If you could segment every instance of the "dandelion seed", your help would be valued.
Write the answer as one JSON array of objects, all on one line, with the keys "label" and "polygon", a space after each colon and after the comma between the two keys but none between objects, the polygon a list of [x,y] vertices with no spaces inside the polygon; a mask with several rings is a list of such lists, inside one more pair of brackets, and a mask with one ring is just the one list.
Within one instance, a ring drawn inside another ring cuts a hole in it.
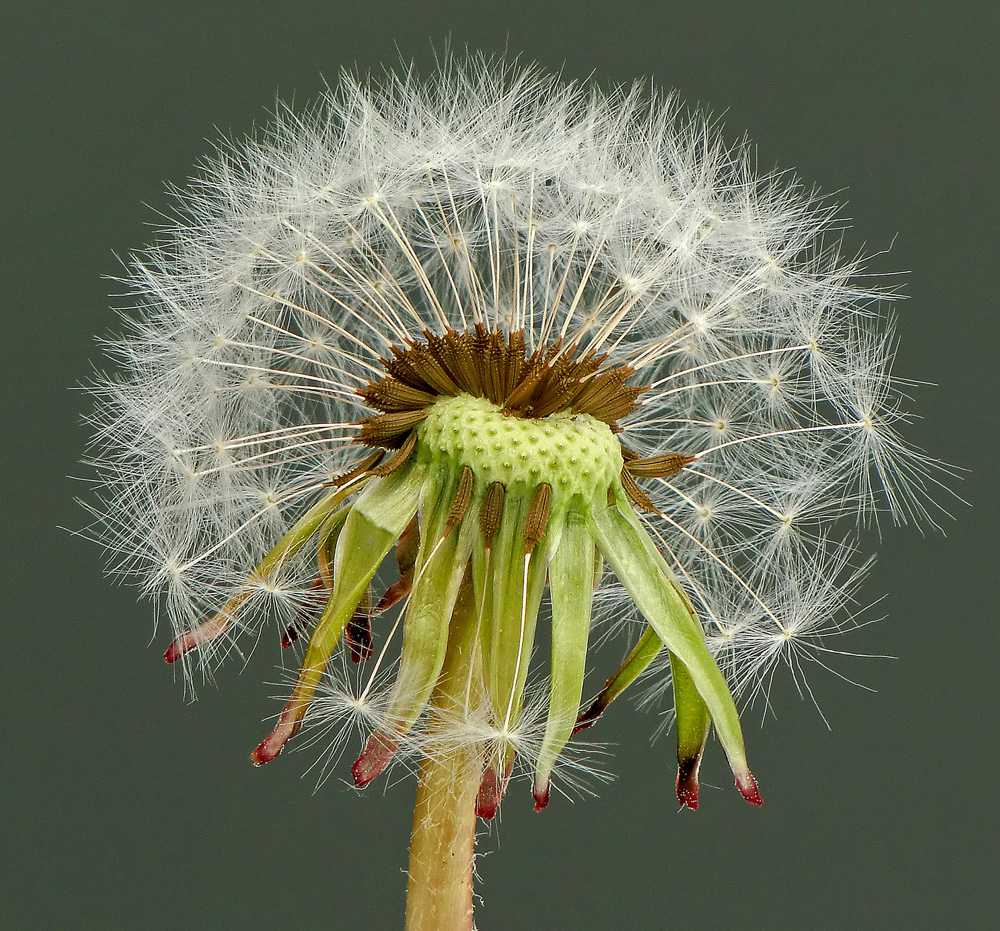
[{"label": "dandelion seed", "polygon": [[[273,760],[306,722],[334,742],[318,771],[326,779],[350,733],[364,740],[351,774],[361,787],[401,759],[421,770],[410,872],[408,928],[428,927],[427,908],[453,916],[435,927],[469,927],[474,819],[495,815],[518,764],[530,768],[535,808],[545,808],[575,735],[646,671],[656,668],[672,688],[677,740],[677,798],[694,810],[704,747],[714,729],[744,798],[759,805],[735,702],[765,692],[777,664],[785,663],[800,686],[803,659],[827,663],[823,638],[843,626],[845,606],[867,564],[852,569],[853,544],[832,534],[840,518],[865,520],[883,506],[897,519],[925,518],[937,466],[900,440],[901,398],[890,375],[892,336],[881,293],[851,283],[859,266],[823,242],[835,211],[782,176],[754,177],[748,152],[713,140],[699,117],[683,118],[674,101],[635,89],[606,95],[499,62],[447,59],[427,84],[410,73],[366,86],[347,76],[305,115],[281,111],[263,138],[216,152],[191,190],[179,194],[180,220],[149,253],[134,259],[128,283],[142,307],[128,337],[108,345],[122,372],[99,383],[94,460],[104,479],[94,512],[114,568],[164,598],[174,637],[165,659],[180,666],[187,687],[271,623],[284,648],[304,642],[301,666],[273,730],[252,753],[257,765]],[[596,698],[582,700],[595,604],[603,616],[640,615],[645,627]],[[542,703],[532,702],[531,658],[540,616],[552,631],[548,683]],[[372,593],[379,565],[394,551],[400,581]],[[361,686],[329,665],[359,666]],[[399,607],[400,638],[382,612]]]}]

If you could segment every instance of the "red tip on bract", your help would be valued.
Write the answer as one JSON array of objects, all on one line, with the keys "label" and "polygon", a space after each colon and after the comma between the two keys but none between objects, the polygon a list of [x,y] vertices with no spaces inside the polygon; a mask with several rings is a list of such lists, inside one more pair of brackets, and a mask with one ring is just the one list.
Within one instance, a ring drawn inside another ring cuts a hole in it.
[{"label": "red tip on bract", "polygon": [[364,750],[352,766],[352,776],[357,787],[364,787],[381,773],[392,759],[398,747],[398,741],[378,733],[374,733],[369,737]]},{"label": "red tip on bract", "polygon": [[539,812],[546,808],[549,802],[550,794],[550,781],[546,780],[544,784],[540,786],[537,784],[533,786],[534,808],[534,812]]},{"label": "red tip on bract", "polygon": [[739,790],[744,799],[752,804],[759,806],[762,805],[762,799],[760,795],[756,781],[751,773],[748,771],[744,774],[736,775],[736,783]]},{"label": "red tip on bract", "polygon": [[172,664],[178,661],[184,654],[187,650],[183,649],[179,641],[184,638],[178,638],[170,644],[164,653],[164,659],[167,664]]},{"label": "red tip on bract", "polygon": [[387,610],[395,605],[403,598],[410,593],[412,585],[413,575],[412,571],[403,574],[403,578],[389,586],[373,609],[372,614],[377,615]]},{"label": "red tip on bract", "polygon": [[593,725],[597,719],[603,712],[606,706],[599,696],[578,718],[572,732],[572,736]]},{"label": "red tip on bract", "polygon": [[299,639],[300,633],[304,632],[305,628],[300,626],[298,622],[294,621],[286,626],[282,634],[280,643],[282,649],[287,649]]},{"label": "red tip on bract", "polygon": [[699,790],[698,769],[700,758],[695,758],[688,761],[684,761],[679,764],[676,785],[676,792],[677,798],[681,805],[692,810],[697,810]]},{"label": "red tip on bract", "polygon": [[610,703],[605,700],[605,693],[602,693],[590,703],[590,707],[585,711],[576,719],[576,723],[573,727],[573,733],[577,734],[581,731],[591,727],[605,711]]},{"label": "red tip on bract", "polygon": [[371,658],[373,650],[372,628],[368,614],[357,610],[348,623],[345,630],[346,639],[349,645],[351,659],[353,663],[358,664]]},{"label": "red tip on bract", "polygon": [[513,755],[502,776],[491,764],[487,766],[481,783],[476,803],[476,815],[486,820],[492,820],[498,809],[507,788],[513,764]]},{"label": "red tip on bract", "polygon": [[177,662],[181,657],[203,643],[211,641],[223,633],[229,625],[229,616],[223,612],[220,612],[197,627],[182,634],[175,638],[164,653],[164,659],[169,665]]},{"label": "red tip on bract", "polygon": [[256,766],[261,766],[271,761],[279,755],[291,734],[279,733],[279,728],[275,728],[254,750],[251,754],[251,761]]},{"label": "red tip on bract", "polygon": [[698,810],[698,786],[688,787],[683,787],[678,783],[676,791],[678,800],[682,806],[694,810]]},{"label": "red tip on bract", "polygon": [[498,809],[503,793],[500,780],[497,773],[492,767],[487,767],[476,799],[476,812],[477,816],[486,820],[492,820]]},{"label": "red tip on bract", "polygon": [[201,643],[209,640],[217,634],[206,635],[201,632],[205,625],[178,636],[168,647],[164,653],[164,659],[169,665],[174,663]]},{"label": "red tip on bract", "polygon": [[293,697],[285,706],[280,716],[277,724],[271,732],[255,749],[251,754],[251,760],[256,766],[260,766],[271,761],[279,755],[285,744],[298,730],[301,724],[301,717],[304,709]]}]

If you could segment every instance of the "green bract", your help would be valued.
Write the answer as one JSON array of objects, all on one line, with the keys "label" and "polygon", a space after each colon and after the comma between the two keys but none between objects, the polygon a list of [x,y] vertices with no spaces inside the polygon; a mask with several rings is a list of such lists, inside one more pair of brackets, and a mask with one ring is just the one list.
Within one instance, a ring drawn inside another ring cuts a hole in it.
[{"label": "green bract", "polygon": [[[366,476],[367,485],[339,527],[341,511],[334,511],[318,528],[320,552],[333,542],[332,525],[338,524],[330,596],[309,642],[296,688],[275,730],[255,751],[255,762],[271,760],[300,724],[328,660],[383,559],[415,520],[419,541],[405,616],[401,662],[381,726],[371,735],[353,770],[356,783],[365,785],[385,768],[421,717],[443,669],[453,612],[463,583],[471,585],[476,617],[475,644],[468,663],[466,701],[453,711],[458,720],[437,723],[439,744],[466,725],[490,736],[478,811],[489,818],[496,810],[510,774],[538,611],[547,581],[551,597],[552,649],[548,716],[536,762],[533,792],[539,809],[547,803],[552,768],[577,725],[585,670],[593,589],[603,560],[612,567],[649,624],[649,633],[605,691],[605,704],[638,675],[665,644],[670,653],[678,724],[678,791],[683,803],[697,805],[697,769],[710,725],[713,721],[745,798],[760,801],[746,761],[736,707],[723,677],[707,649],[702,628],[667,565],[637,517],[622,486],[623,450],[609,425],[589,415],[565,411],[538,418],[516,417],[484,398],[461,394],[435,400],[416,429],[413,448],[383,475]],[[322,508],[296,536],[315,531]]]}]

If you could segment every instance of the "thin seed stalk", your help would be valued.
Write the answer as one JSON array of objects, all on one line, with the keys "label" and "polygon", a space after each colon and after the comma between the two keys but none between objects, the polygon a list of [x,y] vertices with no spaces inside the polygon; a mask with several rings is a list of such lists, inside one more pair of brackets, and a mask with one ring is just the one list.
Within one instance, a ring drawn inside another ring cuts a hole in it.
[{"label": "thin seed stalk", "polygon": [[481,658],[475,649],[476,613],[469,573],[465,574],[451,622],[445,664],[430,703],[429,715],[442,723],[436,745],[431,744],[420,771],[411,837],[405,931],[470,931],[473,927],[473,870],[476,824],[476,800],[483,773],[483,748],[448,735],[448,721],[462,720],[468,710],[474,713],[482,701]]}]

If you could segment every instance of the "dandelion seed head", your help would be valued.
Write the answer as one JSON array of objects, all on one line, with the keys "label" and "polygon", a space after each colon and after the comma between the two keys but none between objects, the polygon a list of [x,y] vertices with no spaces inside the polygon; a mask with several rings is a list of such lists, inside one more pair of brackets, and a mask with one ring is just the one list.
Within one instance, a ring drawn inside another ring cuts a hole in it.
[{"label": "dandelion seed head", "polygon": [[[637,582],[603,570],[613,539],[592,529],[599,509],[616,509],[650,544],[643,552],[691,614],[732,692],[745,702],[765,694],[776,665],[785,663],[798,683],[803,659],[820,659],[825,637],[841,631],[866,562],[857,562],[851,527],[883,511],[896,520],[925,520],[940,468],[902,440],[906,400],[892,375],[894,340],[888,293],[858,282],[863,262],[840,255],[837,208],[786,174],[758,175],[747,144],[729,145],[675,100],[637,87],[605,94],[525,68],[476,58],[447,59],[427,82],[410,72],[367,83],[348,75],[301,114],[282,108],[256,139],[220,145],[189,188],[176,191],[176,218],[146,252],[134,257],[124,282],[135,304],[124,337],[105,346],[118,368],[95,384],[93,460],[101,475],[94,527],[115,573],[134,578],[162,605],[183,655],[186,684],[272,627],[308,639],[337,600],[336,580],[351,563],[324,502],[362,489],[357,514],[418,465],[435,476],[412,501],[421,544],[416,568],[400,557],[400,592],[410,583],[419,609],[422,586],[445,584],[433,547],[469,562],[472,588],[488,569],[461,527],[480,527],[489,485],[501,482],[523,513],[542,514],[538,539],[524,530],[525,581],[535,545],[551,576],[574,538],[569,515],[575,507],[591,521],[588,561],[575,555],[572,570],[592,588],[595,614],[631,631]],[[326,670],[309,681],[316,698],[281,738],[305,722],[338,748],[319,763],[321,782],[350,735],[382,734],[380,753],[410,762],[456,741],[482,747],[502,778],[512,758],[543,767],[568,726],[550,707],[557,685],[536,694],[523,682],[535,624],[526,580],[510,615],[522,626],[504,671],[479,669],[477,689],[509,688],[517,699],[448,716],[404,707],[409,627],[367,686]],[[368,615],[344,609],[338,658],[384,644]],[[437,498],[446,486],[458,509],[451,525]],[[404,549],[405,521],[384,549]],[[502,641],[498,638],[476,662],[494,662]],[[669,684],[672,665],[660,659],[653,668]],[[353,475],[372,450],[384,454]],[[458,478],[473,473],[462,499]],[[543,485],[552,500],[531,497]]]}]

